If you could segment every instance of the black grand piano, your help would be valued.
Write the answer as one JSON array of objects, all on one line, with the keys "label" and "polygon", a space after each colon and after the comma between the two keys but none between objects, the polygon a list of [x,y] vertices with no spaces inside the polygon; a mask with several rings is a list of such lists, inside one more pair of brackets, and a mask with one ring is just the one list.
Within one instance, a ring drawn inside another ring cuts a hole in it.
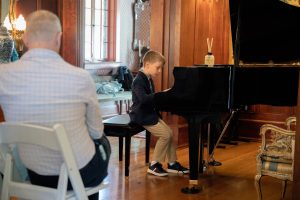
[{"label": "black grand piano", "polygon": [[[247,105],[261,104],[277,106],[296,106],[297,102],[299,67],[287,63],[300,60],[300,32],[296,26],[300,20],[300,8],[291,6],[278,0],[241,0],[243,1],[231,0],[230,5],[231,23],[233,35],[235,61],[235,65],[217,65],[213,67],[201,66],[179,66],[175,67],[173,72],[174,78],[174,84],[172,88],[166,92],[160,92],[155,94],[155,103],[158,110],[170,112],[177,115],[183,116],[188,121],[189,149],[190,181],[190,187],[183,188],[183,192],[190,193],[195,193],[199,192],[199,188],[197,188],[199,171],[202,172],[202,148],[201,131],[200,126],[203,121],[218,120],[222,112],[229,112]],[[268,63],[269,61],[282,64],[255,64],[239,65],[240,61],[251,63]]]}]

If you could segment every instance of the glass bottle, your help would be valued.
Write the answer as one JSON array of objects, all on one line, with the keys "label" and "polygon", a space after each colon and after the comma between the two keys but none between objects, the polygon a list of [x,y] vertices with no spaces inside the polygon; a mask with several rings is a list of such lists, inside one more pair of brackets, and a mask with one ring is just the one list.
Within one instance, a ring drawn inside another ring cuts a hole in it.
[{"label": "glass bottle", "polygon": [[207,65],[209,67],[213,67],[214,65],[214,54],[213,56],[212,52],[208,52],[206,56],[205,57],[205,65]]}]

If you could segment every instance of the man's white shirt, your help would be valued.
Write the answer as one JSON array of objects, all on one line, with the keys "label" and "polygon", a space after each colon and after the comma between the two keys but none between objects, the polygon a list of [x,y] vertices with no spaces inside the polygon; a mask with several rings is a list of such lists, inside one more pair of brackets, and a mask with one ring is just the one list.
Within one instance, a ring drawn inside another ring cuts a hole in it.
[{"label": "man's white shirt", "polygon": [[[85,166],[92,158],[95,153],[95,147],[92,139],[97,139],[101,137],[103,133],[103,125],[98,101],[96,95],[95,85],[93,80],[87,71],[73,66],[64,61],[56,52],[45,49],[32,49],[25,53],[18,61],[8,64],[0,65],[0,104],[7,122],[20,122],[46,126],[50,127],[57,123],[63,124],[69,137],[79,169]],[[41,175],[58,175],[63,158],[59,153],[36,146],[22,144],[19,147],[20,156],[26,167]]]}]

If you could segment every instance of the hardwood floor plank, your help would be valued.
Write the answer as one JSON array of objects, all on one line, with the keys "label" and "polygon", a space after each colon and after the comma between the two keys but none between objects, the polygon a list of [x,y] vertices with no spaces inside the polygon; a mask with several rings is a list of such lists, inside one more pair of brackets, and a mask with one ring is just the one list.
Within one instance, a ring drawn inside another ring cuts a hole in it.
[{"label": "hardwood floor plank", "polygon": [[[203,187],[204,190],[198,194],[193,194],[189,195],[181,193],[181,188],[188,185],[189,175],[181,175],[171,174],[167,177],[157,177],[146,173],[147,167],[144,162],[145,158],[145,139],[132,137],[130,175],[126,179],[124,175],[124,163],[118,161],[118,142],[117,138],[109,138],[112,145],[112,155],[109,167],[109,174],[107,178],[110,186],[101,191],[99,199],[108,200],[154,200],[158,199],[167,200],[242,200],[256,200],[256,193],[254,185],[254,177],[256,173],[256,162],[255,158],[257,154],[260,143],[256,142],[239,142],[237,146],[227,145],[225,149],[217,149],[215,153],[215,159],[222,162],[222,166],[216,167],[209,167],[205,173],[199,177],[199,182]],[[262,177],[263,200],[279,200],[281,193],[281,181],[270,177]],[[177,148],[178,159],[183,165],[188,166],[188,148]],[[291,194],[292,190],[290,181],[288,182],[285,199],[291,199]],[[153,150],[149,153],[151,158]]]}]

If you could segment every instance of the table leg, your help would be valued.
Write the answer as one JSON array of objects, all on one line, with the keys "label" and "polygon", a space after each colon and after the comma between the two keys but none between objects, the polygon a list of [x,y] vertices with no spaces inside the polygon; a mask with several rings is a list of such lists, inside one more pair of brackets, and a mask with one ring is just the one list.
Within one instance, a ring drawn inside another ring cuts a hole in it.
[{"label": "table leg", "polygon": [[119,139],[119,161],[122,161],[123,159],[122,160],[123,156],[123,137],[120,136]]},{"label": "table leg", "polygon": [[129,175],[130,158],[130,152],[131,140],[131,136],[126,136],[125,139],[125,176],[128,177]]}]

